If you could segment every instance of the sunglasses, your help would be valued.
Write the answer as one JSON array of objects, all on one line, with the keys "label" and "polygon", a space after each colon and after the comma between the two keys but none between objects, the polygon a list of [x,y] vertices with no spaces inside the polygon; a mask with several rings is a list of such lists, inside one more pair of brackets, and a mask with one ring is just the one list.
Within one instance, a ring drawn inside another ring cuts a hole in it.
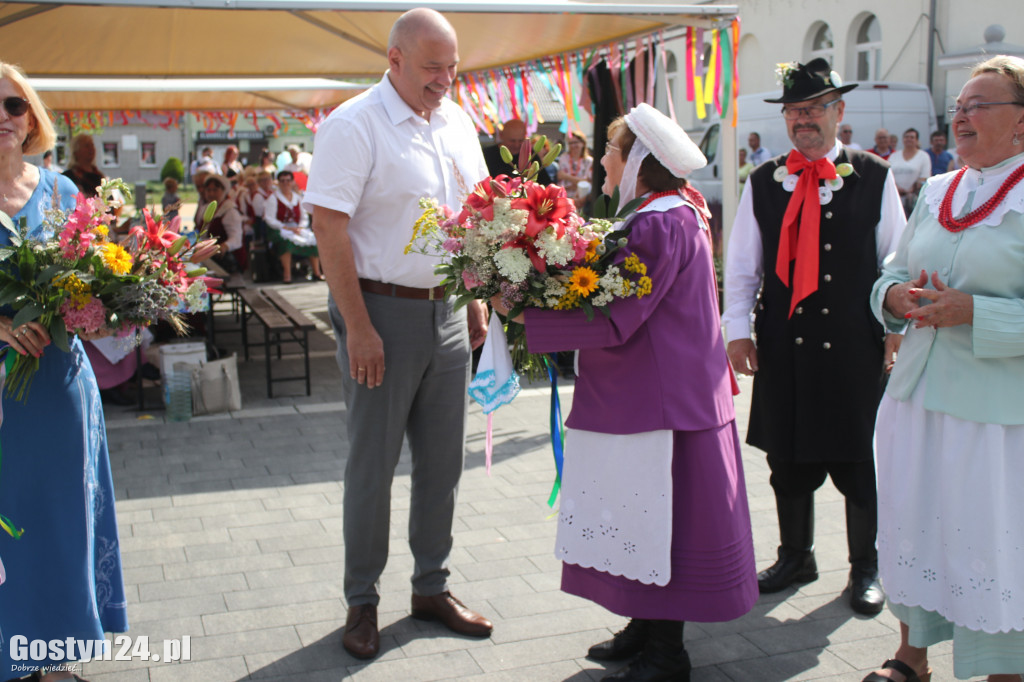
[{"label": "sunglasses", "polygon": [[28,100],[14,96],[10,96],[2,100],[2,104],[8,115],[12,117],[19,117],[23,115],[28,111],[29,105]]}]

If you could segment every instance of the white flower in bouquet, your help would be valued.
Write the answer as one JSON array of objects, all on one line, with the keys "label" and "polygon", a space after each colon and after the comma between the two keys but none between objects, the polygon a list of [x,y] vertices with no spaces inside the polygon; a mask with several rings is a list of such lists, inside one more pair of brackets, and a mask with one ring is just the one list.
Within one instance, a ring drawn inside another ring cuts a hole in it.
[{"label": "white flower in bouquet", "polygon": [[508,247],[500,250],[494,255],[493,260],[500,274],[513,283],[518,284],[524,282],[531,271],[532,267],[531,261],[523,248]]}]

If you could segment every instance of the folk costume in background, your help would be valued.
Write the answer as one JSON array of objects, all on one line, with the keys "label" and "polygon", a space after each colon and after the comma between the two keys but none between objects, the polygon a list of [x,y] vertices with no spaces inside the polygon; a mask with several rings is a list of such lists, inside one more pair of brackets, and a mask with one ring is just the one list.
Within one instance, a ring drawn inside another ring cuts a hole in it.
[{"label": "folk costume in background", "polygon": [[[682,621],[726,621],[747,613],[758,598],[749,515],[732,396],[734,386],[720,330],[716,281],[706,224],[698,208],[674,191],[660,193],[625,222],[629,244],[619,256],[638,255],[653,283],[651,295],[612,302],[609,317],[597,314],[589,322],[582,311],[526,310],[525,325],[530,352],[578,349],[578,373],[567,439],[556,555],[563,560],[562,588],[634,620],[609,646],[596,645],[590,655],[615,660],[625,638],[638,640],[627,653],[643,650],[641,658],[609,679],[683,679],[675,677],[642,677],[656,669],[666,674],[671,655],[685,659],[677,674],[690,669],[682,643]],[[641,162],[650,152],[678,178],[707,162],[680,128],[648,105],[641,105],[624,118],[635,135],[620,187],[623,203],[632,199]]]},{"label": "folk costume in background", "polygon": [[878,584],[875,542],[877,517],[872,438],[874,417],[883,387],[884,330],[873,317],[866,301],[884,258],[893,251],[905,222],[897,190],[887,163],[866,153],[843,147],[834,136],[844,105],[820,98],[849,91],[823,59],[790,70],[782,97],[768,102],[830,104],[815,118],[807,110],[788,122],[795,143],[794,125],[818,127],[821,157],[812,161],[796,150],[760,165],[750,176],[733,226],[726,268],[726,309],[724,319],[731,350],[751,342],[750,312],[756,337],[756,367],[747,442],[766,451],[777,505],[780,531],[779,561],[758,576],[761,592],[776,592],[795,582],[808,582],[818,578],[813,551],[814,492],[829,475],[846,498],[847,535],[851,565],[851,607],[869,615],[880,612],[885,598]]},{"label": "folk costume in background", "polygon": [[[264,220],[272,229],[270,233],[271,239],[279,251],[285,251],[300,256],[317,256],[315,236],[309,226],[309,216],[301,209],[302,193],[294,192],[289,200],[279,191],[275,191],[264,203]],[[288,228],[297,228],[296,232]]]},{"label": "folk costume in background", "polygon": [[[907,331],[878,413],[877,426],[880,572],[892,612],[901,621],[900,647],[883,668],[909,667],[927,681],[928,646],[951,639],[953,671],[957,679],[1019,680],[1024,668],[1024,539],[1022,481],[1024,477],[1024,405],[1019,397],[1024,374],[1024,269],[1020,266],[1024,247],[1024,59],[998,55],[977,66],[960,93],[951,123],[965,168],[929,179],[898,247],[872,290],[871,305],[876,316],[892,331]],[[865,682],[884,680],[881,669],[865,678]],[[1013,102],[986,108],[978,102]]]}]

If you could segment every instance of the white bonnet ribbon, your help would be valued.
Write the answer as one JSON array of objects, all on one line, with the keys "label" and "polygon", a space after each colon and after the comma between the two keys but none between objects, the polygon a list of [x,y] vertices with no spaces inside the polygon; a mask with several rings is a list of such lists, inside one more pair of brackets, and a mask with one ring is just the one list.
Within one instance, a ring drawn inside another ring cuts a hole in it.
[{"label": "white bonnet ribbon", "polygon": [[650,154],[649,150],[638,137],[634,142],[630,150],[623,173],[619,188],[619,207],[624,206],[636,197],[636,188],[637,178],[643,159]]}]

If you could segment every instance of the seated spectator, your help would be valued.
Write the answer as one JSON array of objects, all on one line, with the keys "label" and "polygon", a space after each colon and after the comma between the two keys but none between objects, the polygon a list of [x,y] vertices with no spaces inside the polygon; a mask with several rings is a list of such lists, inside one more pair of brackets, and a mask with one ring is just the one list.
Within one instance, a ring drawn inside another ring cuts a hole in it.
[{"label": "seated spectator", "polygon": [[903,138],[903,148],[896,153],[890,154],[889,160],[901,199],[905,213],[908,217],[916,204],[918,192],[931,173],[931,162],[927,154],[918,147],[918,132],[912,128],[905,131]]},{"label": "seated spectator", "polygon": [[91,135],[83,133],[73,137],[71,151],[71,162],[64,175],[72,180],[83,194],[88,198],[95,198],[98,194],[97,190],[106,178],[96,165],[96,147]]},{"label": "seated spectator", "polygon": [[210,237],[218,240],[220,250],[212,259],[229,273],[241,272],[247,268],[247,255],[243,238],[243,219],[235,203],[228,195],[230,181],[222,175],[210,175],[204,182],[204,196],[207,202],[217,202],[216,211],[210,220],[203,225]]},{"label": "seated spectator", "polygon": [[759,133],[755,132],[751,132],[748,137],[748,145],[750,149],[749,157],[751,162],[755,167],[768,160],[773,157],[771,151],[766,148],[761,146],[761,139]]},{"label": "seated spectator", "polygon": [[953,161],[953,154],[946,150],[947,140],[946,135],[940,130],[935,130],[930,137],[930,148],[925,151],[931,162],[931,176],[938,175],[952,170],[951,165]]},{"label": "seated spectator", "polygon": [[165,188],[165,192],[161,200],[161,208],[164,219],[169,222],[178,216],[178,213],[182,203],[180,198],[177,193],[179,185],[176,179],[172,177],[166,177],[163,182]]},{"label": "seated spectator", "polygon": [[894,148],[890,143],[890,134],[885,128],[881,128],[876,131],[874,139],[876,145],[868,151],[881,157],[888,160],[892,153]]},{"label": "seated spectator", "polygon": [[747,159],[747,149],[741,148],[738,152],[738,178],[740,185],[740,192],[741,194],[749,175],[754,170],[755,165]]},{"label": "seated spectator", "polygon": [[224,161],[221,167],[221,174],[228,178],[232,178],[242,172],[243,167],[239,159],[239,149],[234,145],[230,145],[225,149],[224,156]]},{"label": "seated spectator", "polygon": [[43,154],[42,161],[42,167],[45,169],[52,170],[57,173],[62,173],[64,169],[62,169],[54,163],[54,156],[52,150],[48,150]]},{"label": "seated spectator", "polygon": [[585,137],[581,131],[573,131],[566,138],[567,148],[559,158],[557,177],[560,185],[565,188],[568,196],[573,199],[578,209],[586,199],[586,194],[579,193],[579,182],[591,183],[592,175],[593,158],[588,151]]},{"label": "seated spectator", "polygon": [[844,123],[839,127],[839,138],[843,145],[854,150],[862,150],[863,148],[857,143],[852,141],[852,126]]},{"label": "seated spectator", "polygon": [[319,262],[315,236],[309,225],[309,217],[301,207],[302,195],[295,186],[294,176],[291,171],[283,170],[277,176],[278,188],[265,202],[263,217],[267,225],[270,238],[278,252],[283,272],[282,277],[283,284],[290,284],[292,280],[292,255],[309,257],[312,278],[325,280]]},{"label": "seated spectator", "polygon": [[[504,123],[498,137],[498,144],[490,146],[484,150],[484,157],[491,178],[502,174],[511,176],[518,164],[518,160],[521,149],[526,140],[526,125],[522,120],[512,119]],[[546,185],[553,184],[553,180],[542,166],[536,180],[539,184]],[[513,155],[513,164],[508,164],[501,158],[500,146],[506,146]],[[534,154],[531,159],[541,163],[539,157]]]}]

